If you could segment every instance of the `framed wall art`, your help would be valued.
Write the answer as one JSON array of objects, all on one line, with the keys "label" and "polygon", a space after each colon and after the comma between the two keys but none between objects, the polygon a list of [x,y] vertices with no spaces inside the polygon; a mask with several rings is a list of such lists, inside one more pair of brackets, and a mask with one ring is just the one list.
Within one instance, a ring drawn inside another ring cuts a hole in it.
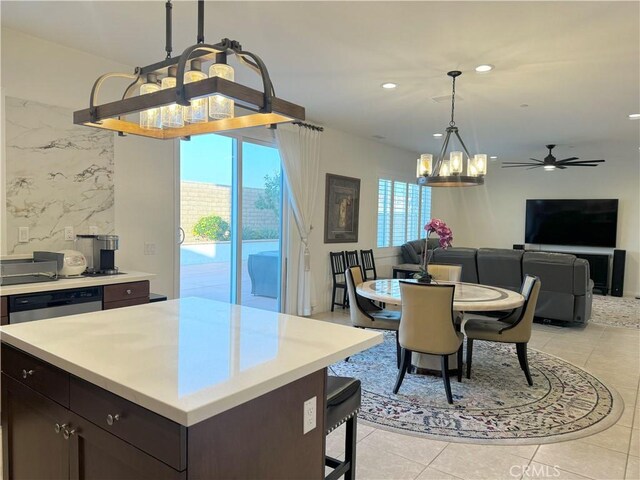
[{"label": "framed wall art", "polygon": [[354,243],[358,241],[359,210],[360,179],[326,173],[324,243]]}]

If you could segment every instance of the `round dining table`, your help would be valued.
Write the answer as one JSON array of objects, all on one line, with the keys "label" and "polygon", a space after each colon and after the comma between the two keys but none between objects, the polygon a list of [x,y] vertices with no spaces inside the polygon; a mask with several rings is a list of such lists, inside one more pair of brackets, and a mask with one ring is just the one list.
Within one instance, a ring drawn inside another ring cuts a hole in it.
[{"label": "round dining table", "polygon": [[[519,293],[507,289],[486,285],[460,282],[442,281],[432,281],[433,284],[446,285],[455,285],[453,305],[453,310],[463,312],[472,312],[511,310],[522,306],[525,298]],[[355,288],[358,294],[371,300],[392,305],[401,305],[400,282],[418,283],[416,279],[380,279],[361,283]],[[440,371],[439,356],[424,354],[418,354],[414,352],[412,356],[412,364],[417,368],[419,373],[432,373]],[[451,370],[457,369],[457,358],[454,354],[449,357],[449,365]]]}]

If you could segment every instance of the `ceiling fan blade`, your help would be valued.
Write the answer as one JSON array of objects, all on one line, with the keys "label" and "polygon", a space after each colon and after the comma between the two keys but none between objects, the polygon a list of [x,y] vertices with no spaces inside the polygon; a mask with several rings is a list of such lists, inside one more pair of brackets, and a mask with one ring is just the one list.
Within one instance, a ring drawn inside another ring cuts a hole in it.
[{"label": "ceiling fan blade", "polygon": [[[533,164],[525,164],[507,165],[504,164],[503,163],[502,168],[509,168],[528,167],[532,167],[532,165]],[[533,167],[538,167],[543,165],[534,165]]]},{"label": "ceiling fan blade", "polygon": [[556,165],[556,168],[561,169],[565,169],[568,167],[564,166]]},{"label": "ceiling fan blade", "polygon": [[509,164],[512,165],[536,165],[536,164],[529,162],[502,162],[503,165]]},{"label": "ceiling fan blade", "polygon": [[563,160],[558,160],[556,163],[564,162],[569,161],[576,160],[580,158],[578,157],[568,157],[570,158],[561,159]]},{"label": "ceiling fan blade", "polygon": [[529,159],[537,162],[540,163],[545,163],[541,160],[540,160],[533,158],[531,158]]},{"label": "ceiling fan blade", "polygon": [[526,169],[529,170],[542,167],[544,165],[534,165],[536,166],[532,166],[528,168]]},{"label": "ceiling fan blade", "polygon": [[577,163],[568,163],[563,166],[565,167],[577,166],[582,167],[595,167],[599,166],[595,164]]},{"label": "ceiling fan blade", "polygon": [[557,162],[558,164],[573,165],[579,164],[598,163],[602,163],[606,161],[601,159],[602,160],[589,160],[569,161],[564,161]]}]

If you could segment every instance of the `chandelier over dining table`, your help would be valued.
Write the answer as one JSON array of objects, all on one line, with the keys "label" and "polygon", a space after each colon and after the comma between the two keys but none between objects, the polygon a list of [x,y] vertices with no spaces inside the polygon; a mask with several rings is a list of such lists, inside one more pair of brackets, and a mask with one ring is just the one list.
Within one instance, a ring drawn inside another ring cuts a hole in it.
[{"label": "chandelier over dining table", "polygon": [[[452,79],[452,90],[451,119],[447,128],[441,151],[434,161],[432,154],[422,154],[417,161],[417,180],[420,185],[439,187],[461,187],[482,185],[487,171],[487,154],[477,154],[471,155],[460,135],[454,119],[455,107],[455,88],[456,78],[461,75],[461,71],[454,70],[447,73]],[[452,134],[456,137],[464,151],[451,151],[449,158],[445,158]]]}]

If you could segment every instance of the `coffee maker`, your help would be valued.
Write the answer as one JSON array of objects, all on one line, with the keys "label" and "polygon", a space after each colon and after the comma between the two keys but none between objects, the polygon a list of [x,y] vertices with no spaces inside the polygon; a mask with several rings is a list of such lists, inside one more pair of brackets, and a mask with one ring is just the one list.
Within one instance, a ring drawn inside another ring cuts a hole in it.
[{"label": "coffee maker", "polygon": [[83,253],[87,261],[87,274],[107,275],[118,274],[118,269],[115,265],[115,252],[118,248],[120,238],[116,235],[76,235],[76,248]]}]

